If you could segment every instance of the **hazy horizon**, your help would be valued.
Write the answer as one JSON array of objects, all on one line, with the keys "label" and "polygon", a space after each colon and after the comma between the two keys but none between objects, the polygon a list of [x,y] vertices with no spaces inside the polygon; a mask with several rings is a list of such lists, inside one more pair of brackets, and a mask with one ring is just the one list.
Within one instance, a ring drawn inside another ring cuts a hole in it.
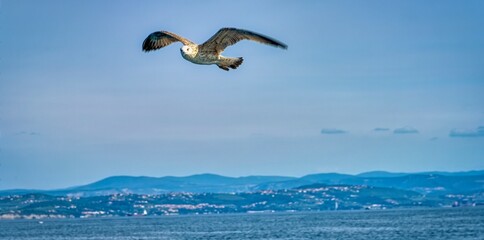
[{"label": "hazy horizon", "polygon": [[[26,188],[51,189],[88,183],[113,175],[184,176],[202,173],[212,173],[227,176],[268,175],[301,176],[312,173],[333,172],[354,174],[376,170],[396,172],[463,171],[484,169],[484,62],[483,1],[380,1],[308,2],[252,1],[220,3],[216,1],[188,1],[176,2],[154,1],[65,1],[0,0],[0,168],[0,189]],[[244,40],[226,49],[224,56],[244,57],[244,62],[238,69],[227,72],[213,66],[194,65],[180,56],[180,42],[153,52],[143,53],[140,46],[148,34],[158,30],[171,31],[201,44],[223,27],[234,27],[251,30],[271,37],[288,45],[288,51]]]}]

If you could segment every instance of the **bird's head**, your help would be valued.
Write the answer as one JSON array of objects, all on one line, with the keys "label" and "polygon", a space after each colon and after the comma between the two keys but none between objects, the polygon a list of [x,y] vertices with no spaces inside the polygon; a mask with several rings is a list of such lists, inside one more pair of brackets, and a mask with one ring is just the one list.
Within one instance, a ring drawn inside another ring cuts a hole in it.
[{"label": "bird's head", "polygon": [[185,57],[185,56],[194,57],[195,57],[198,51],[198,48],[195,46],[184,45],[180,50],[182,55]]}]

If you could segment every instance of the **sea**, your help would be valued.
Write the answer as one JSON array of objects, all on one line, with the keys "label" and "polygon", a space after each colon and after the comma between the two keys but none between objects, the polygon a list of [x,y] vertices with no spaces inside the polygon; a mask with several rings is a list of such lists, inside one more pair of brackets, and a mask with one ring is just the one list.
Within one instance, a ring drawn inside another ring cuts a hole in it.
[{"label": "sea", "polygon": [[464,208],[405,209],[391,210],[305,212],[281,213],[228,214],[214,215],[190,215],[147,217],[129,217],[73,219],[13,220],[0,220],[0,240],[7,240],[102,240],[112,239],[123,240],[165,239],[209,239],[213,240],[226,239],[339,239],[368,239],[373,240],[406,239],[410,240],[421,239],[434,239],[457,240],[484,239],[484,207],[470,207]]}]

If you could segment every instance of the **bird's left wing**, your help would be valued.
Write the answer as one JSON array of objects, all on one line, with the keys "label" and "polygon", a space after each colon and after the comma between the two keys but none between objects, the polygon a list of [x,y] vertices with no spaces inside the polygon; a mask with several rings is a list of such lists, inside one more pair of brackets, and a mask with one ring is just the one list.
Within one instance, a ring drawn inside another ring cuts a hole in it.
[{"label": "bird's left wing", "polygon": [[150,34],[144,41],[142,47],[143,51],[147,51],[146,52],[159,49],[164,47],[174,42],[180,41],[181,42],[185,45],[190,45],[195,44],[189,40],[178,35],[167,31],[158,31]]},{"label": "bird's left wing", "polygon": [[222,28],[214,35],[208,40],[200,46],[200,51],[205,52],[210,52],[214,53],[219,54],[224,51],[225,48],[234,44],[242,40],[250,40],[280,48],[287,49],[287,45],[283,43],[269,37],[253,32],[247,30],[232,28]]}]

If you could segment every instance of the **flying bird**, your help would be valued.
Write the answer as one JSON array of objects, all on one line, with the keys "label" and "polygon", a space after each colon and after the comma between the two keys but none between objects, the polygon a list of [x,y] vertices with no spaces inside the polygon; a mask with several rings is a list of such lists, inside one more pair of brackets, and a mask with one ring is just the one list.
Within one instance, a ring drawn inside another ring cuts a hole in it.
[{"label": "flying bird", "polygon": [[142,47],[143,51],[147,52],[159,49],[178,41],[182,43],[183,45],[180,50],[183,58],[195,64],[208,65],[215,64],[220,68],[227,71],[231,68],[235,69],[243,63],[243,57],[226,57],[221,55],[224,50],[229,46],[233,45],[242,40],[250,40],[280,48],[287,49],[287,45],[269,37],[251,31],[234,28],[222,28],[214,35],[204,43],[200,45],[176,34],[166,31],[157,31],[150,34],[144,41]]}]

